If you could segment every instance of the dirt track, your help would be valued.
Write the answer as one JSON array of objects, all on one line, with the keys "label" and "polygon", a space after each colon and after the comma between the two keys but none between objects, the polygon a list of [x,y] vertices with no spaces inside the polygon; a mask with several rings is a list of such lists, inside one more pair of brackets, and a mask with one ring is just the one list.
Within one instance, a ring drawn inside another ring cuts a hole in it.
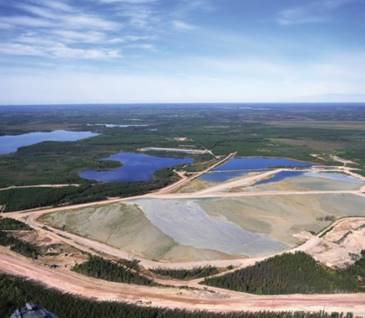
[{"label": "dirt track", "polygon": [[45,284],[49,287],[55,288],[67,293],[72,293],[87,298],[91,298],[99,300],[113,300],[134,303],[142,301],[142,305],[146,305],[193,310],[206,310],[218,312],[245,311],[257,311],[270,310],[275,311],[292,310],[318,311],[323,310],[329,311],[352,312],[358,315],[365,315],[365,294],[305,295],[258,296],[213,288],[197,290],[184,290],[173,288],[163,288],[129,285],[102,281],[74,273],[40,266],[34,262],[7,251],[1,248],[0,261],[1,271],[13,275],[29,278]]},{"label": "dirt track", "polygon": [[13,189],[17,189],[36,188],[54,188],[73,187],[78,187],[81,185],[79,184],[42,184],[38,185],[33,185],[15,186],[11,186],[3,188],[0,188],[0,191],[4,191]]},{"label": "dirt track", "polygon": [[[352,312],[358,315],[365,315],[365,294],[303,295],[257,296],[209,287],[207,291],[195,281],[183,283],[195,289],[161,288],[114,283],[94,279],[71,272],[58,269],[50,269],[35,262],[13,253],[4,248],[0,248],[0,271],[13,275],[29,278],[65,292],[99,300],[108,300],[127,301],[133,303],[142,301],[142,305],[147,305],[194,310],[204,310],[225,312],[234,311],[255,311],[270,310],[274,311],[293,310],[316,311],[324,310],[329,311]],[[24,220],[32,227],[47,234],[48,236],[64,242],[83,251],[95,253],[105,253],[111,257],[124,258],[130,258],[128,254],[111,246],[53,228],[44,228],[37,218],[46,213],[96,206],[126,201],[132,198],[123,199],[116,198],[94,203],[89,203],[72,206],[46,209],[36,211],[7,213],[8,217]],[[178,194],[156,193],[136,197],[132,199],[144,197],[154,197],[166,199],[171,198],[196,198],[215,196],[274,195],[341,193],[349,193],[363,195],[364,187],[355,191],[287,191],[255,192],[241,192],[233,193],[221,192],[231,187],[251,185],[261,179],[271,176],[274,172],[270,171],[259,175],[243,178],[192,194]],[[215,266],[227,266],[231,264],[242,267],[250,265],[263,258],[251,259],[245,259],[182,263],[163,263],[142,259],[141,265],[148,267],[179,267],[189,268],[209,264]],[[312,236],[301,246],[293,250],[309,251],[317,248],[323,240],[318,236]],[[345,221],[341,220],[334,223],[331,231]],[[179,286],[182,282],[168,281],[170,285]]]}]

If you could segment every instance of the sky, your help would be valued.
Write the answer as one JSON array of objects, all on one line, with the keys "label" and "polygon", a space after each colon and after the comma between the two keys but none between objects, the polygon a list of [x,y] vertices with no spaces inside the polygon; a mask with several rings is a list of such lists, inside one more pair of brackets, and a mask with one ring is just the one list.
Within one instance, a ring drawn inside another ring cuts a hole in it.
[{"label": "sky", "polygon": [[57,0],[0,0],[0,104],[127,103],[194,102],[365,102],[365,0]]}]

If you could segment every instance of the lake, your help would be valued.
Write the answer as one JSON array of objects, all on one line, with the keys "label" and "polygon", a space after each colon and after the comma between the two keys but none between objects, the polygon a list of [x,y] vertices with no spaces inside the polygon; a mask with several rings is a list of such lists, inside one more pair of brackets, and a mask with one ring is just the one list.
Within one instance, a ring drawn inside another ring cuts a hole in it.
[{"label": "lake", "polygon": [[87,138],[93,137],[99,134],[88,131],[76,131],[56,130],[48,132],[33,132],[16,135],[8,135],[0,136],[0,154],[7,154],[15,152],[21,147],[33,145],[41,142],[48,141],[57,141],[61,142],[70,141],[76,141]]},{"label": "lake", "polygon": [[154,156],[141,153],[129,152],[120,152],[110,156],[103,160],[113,160],[121,163],[123,167],[99,171],[101,170],[84,170],[79,174],[81,178],[101,182],[128,182],[147,181],[151,181],[155,172],[164,168],[170,168],[184,164],[189,164],[193,162],[193,158],[182,158],[166,157]]},{"label": "lake", "polygon": [[293,167],[302,168],[309,167],[313,164],[306,162],[286,158],[274,157],[237,157],[239,158],[234,158],[223,164],[217,167],[210,172],[205,174],[201,178],[202,180],[210,182],[223,182],[236,177],[242,176],[250,172],[264,170],[277,167],[286,167],[295,168]]}]

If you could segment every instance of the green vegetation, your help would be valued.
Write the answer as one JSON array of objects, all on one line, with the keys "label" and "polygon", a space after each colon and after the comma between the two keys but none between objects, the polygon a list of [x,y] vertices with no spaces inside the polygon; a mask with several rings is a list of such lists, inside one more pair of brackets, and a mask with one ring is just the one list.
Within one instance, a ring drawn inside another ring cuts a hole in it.
[{"label": "green vegetation", "polygon": [[81,264],[75,265],[72,269],[73,271],[89,276],[110,281],[117,282],[136,284],[143,285],[154,285],[154,282],[152,280],[145,277],[129,267],[95,256],[90,256],[88,261]]},{"label": "green vegetation", "polygon": [[73,187],[66,187],[62,188],[29,188],[11,189],[4,191],[0,191],[0,205],[3,205],[4,212],[22,210],[30,209],[44,206],[48,206],[53,205],[59,202],[62,203],[62,201],[76,193],[77,193],[77,188]]},{"label": "green vegetation", "polygon": [[[0,156],[0,187],[15,185],[67,183],[78,183],[83,185],[77,189],[73,188],[55,189],[15,190],[0,194],[0,206],[5,206],[7,211],[50,205],[95,201],[112,196],[126,196],[145,193],[164,186],[174,181],[176,176],[169,170],[158,172],[152,182],[141,182],[130,184],[97,184],[80,178],[78,174],[83,168],[102,169],[119,166],[119,162],[105,161],[101,159],[122,150],[133,151],[143,147],[173,147],[206,148],[211,150],[217,155],[222,155],[237,151],[239,156],[255,155],[288,157],[304,160],[316,160],[311,153],[336,154],[359,163],[360,173],[365,174],[365,108],[360,105],[309,105],[259,105],[247,107],[240,105],[180,105],[168,106],[164,105],[144,106],[104,106],[102,115],[98,106],[82,107],[75,106],[71,107],[56,106],[49,109],[34,107],[3,107],[0,111],[0,134],[18,134],[31,131],[59,129],[88,130],[101,134],[95,137],[75,142],[45,142],[20,149],[16,153]],[[96,117],[98,123],[123,124],[137,123],[149,125],[144,127],[114,128],[88,125],[96,122]],[[207,156],[197,156],[194,164],[186,169],[193,172],[207,166],[205,162],[212,159]],[[180,142],[174,138],[178,136],[188,137],[186,141]],[[324,164],[334,163],[326,157]],[[171,152],[159,154],[170,156]]]},{"label": "green vegetation", "polygon": [[298,252],[294,254],[285,254],[273,257],[246,268],[218,277],[207,278],[204,283],[208,285],[257,294],[282,294],[305,293],[327,293],[364,291],[365,267],[365,252],[362,253],[360,260],[345,270],[333,270],[318,263],[310,256],[302,252]]},{"label": "green vegetation", "polygon": [[204,267],[198,267],[191,269],[172,269],[158,268],[151,270],[153,272],[157,274],[162,276],[166,276],[171,278],[185,280],[189,280],[208,276],[213,275],[219,273],[219,272],[218,268],[211,266],[206,266]]},{"label": "green vegetation", "polygon": [[6,231],[30,230],[32,229],[29,226],[22,222],[15,220],[7,218],[0,218],[0,245],[8,247],[13,251],[18,253],[24,256],[29,257],[36,259],[39,255],[39,251],[38,247],[30,243],[22,241],[14,236],[14,233]]},{"label": "green vegetation", "polygon": [[24,256],[36,259],[38,257],[39,253],[39,252],[38,248],[34,245],[14,237],[11,233],[7,233],[3,231],[0,231],[0,245],[9,247],[12,251],[16,252]]},{"label": "green vegetation", "polygon": [[345,315],[338,313],[327,314],[322,312],[314,313],[308,313],[298,312],[294,313],[286,312],[233,313],[229,314],[219,314],[203,312],[187,312],[183,311],[149,307],[139,307],[135,305],[113,302],[100,302],[83,299],[75,296],[48,289],[38,284],[22,279],[0,274],[0,317],[9,317],[15,309],[24,306],[25,302],[30,302],[41,305],[61,318],[92,318],[115,317],[142,318],[351,318],[354,316],[349,313]]},{"label": "green vegetation", "polygon": [[4,212],[23,210],[47,206],[54,206],[66,204],[75,204],[96,201],[104,200],[110,197],[114,197],[119,196],[123,197],[143,194],[164,187],[178,179],[172,169],[165,169],[157,172],[152,182],[136,182],[124,183],[88,184],[77,187],[49,188],[28,188],[12,189],[4,191],[0,191],[0,210],[2,208]]},{"label": "green vegetation", "polygon": [[31,230],[31,228],[26,224],[20,221],[9,218],[0,218],[0,231],[5,231],[24,230]]}]

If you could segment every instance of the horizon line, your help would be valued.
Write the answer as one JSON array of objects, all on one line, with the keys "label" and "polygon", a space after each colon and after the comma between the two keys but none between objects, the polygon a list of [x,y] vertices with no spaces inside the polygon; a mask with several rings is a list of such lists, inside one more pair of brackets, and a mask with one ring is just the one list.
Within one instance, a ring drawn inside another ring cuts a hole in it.
[{"label": "horizon line", "polygon": [[0,104],[0,107],[7,107],[38,106],[95,106],[102,105],[107,106],[138,105],[200,105],[233,105],[237,104],[244,105],[283,105],[281,104],[287,105],[294,104],[299,105],[322,104],[353,104],[351,105],[364,104],[365,106],[365,101],[333,101],[335,102],[327,101],[314,101],[312,102],[124,102],[112,103],[104,102],[90,103],[86,102],[82,103],[41,103],[19,104]]}]

